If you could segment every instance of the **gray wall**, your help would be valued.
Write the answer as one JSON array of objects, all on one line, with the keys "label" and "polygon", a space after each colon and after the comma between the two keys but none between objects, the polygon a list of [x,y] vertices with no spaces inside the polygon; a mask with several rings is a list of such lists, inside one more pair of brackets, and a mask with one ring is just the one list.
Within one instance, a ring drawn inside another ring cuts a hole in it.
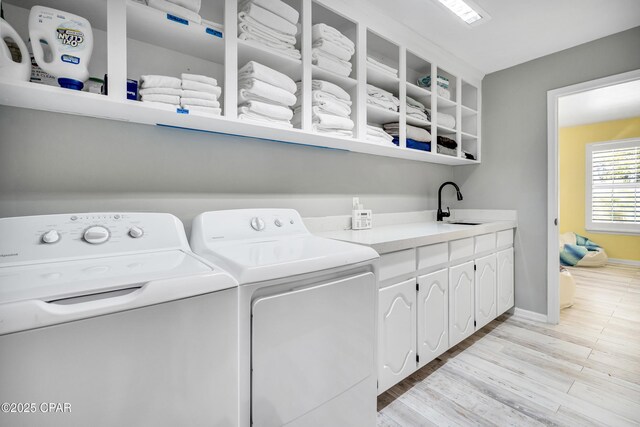
[{"label": "gray wall", "polygon": [[547,181],[547,91],[640,68],[640,26],[632,29],[488,75],[483,80],[482,165],[455,168],[454,179],[463,185],[464,199],[463,206],[469,208],[517,209],[519,226],[516,238],[516,307],[540,313],[547,313],[546,259],[547,201],[546,189]]},{"label": "gray wall", "polygon": [[352,196],[358,195],[365,206],[376,213],[436,209],[438,185],[453,177],[453,167],[237,137],[227,137],[189,131],[126,123],[31,110],[0,107],[0,217],[52,213],[98,211],[164,211],[174,213],[188,225],[196,214],[208,210],[249,207],[288,207],[298,209],[303,216],[350,214]]}]

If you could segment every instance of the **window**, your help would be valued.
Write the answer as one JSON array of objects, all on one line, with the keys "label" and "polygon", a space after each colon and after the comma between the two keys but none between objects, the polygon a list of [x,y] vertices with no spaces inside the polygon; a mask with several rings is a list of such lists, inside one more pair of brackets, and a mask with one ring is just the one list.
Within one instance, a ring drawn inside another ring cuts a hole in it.
[{"label": "window", "polygon": [[590,231],[610,232],[620,234],[640,234],[640,138],[620,141],[587,144],[586,152],[586,229]]}]

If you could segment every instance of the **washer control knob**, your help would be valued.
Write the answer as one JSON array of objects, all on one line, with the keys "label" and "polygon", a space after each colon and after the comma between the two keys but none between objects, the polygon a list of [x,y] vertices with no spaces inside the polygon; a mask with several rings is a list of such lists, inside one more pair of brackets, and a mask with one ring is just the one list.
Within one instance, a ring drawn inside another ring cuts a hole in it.
[{"label": "washer control knob", "polygon": [[132,226],[129,230],[128,235],[129,233],[129,236],[135,239],[142,237],[144,234],[144,230],[141,228],[136,226]]},{"label": "washer control knob", "polygon": [[60,237],[59,233],[55,230],[50,230],[48,231],[42,235],[41,239],[43,243],[50,244],[58,242],[60,239]]},{"label": "washer control knob", "polygon": [[85,230],[83,237],[86,242],[92,244],[100,244],[105,242],[109,239],[110,235],[108,229],[102,226],[93,226]]},{"label": "washer control knob", "polygon": [[278,227],[282,227],[283,225],[282,221],[279,219],[275,219],[274,224]]},{"label": "washer control knob", "polygon": [[253,217],[250,223],[252,228],[257,231],[261,231],[264,230],[265,226],[264,220],[258,217]]}]

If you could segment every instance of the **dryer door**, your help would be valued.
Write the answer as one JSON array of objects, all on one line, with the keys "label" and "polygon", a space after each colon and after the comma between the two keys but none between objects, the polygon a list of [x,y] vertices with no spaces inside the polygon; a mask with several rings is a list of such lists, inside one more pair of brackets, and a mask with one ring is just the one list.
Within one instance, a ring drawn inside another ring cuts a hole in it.
[{"label": "dryer door", "polygon": [[252,419],[254,425],[267,426],[297,425],[314,426],[326,426],[375,425],[376,390],[374,369],[376,284],[374,273],[366,273],[311,287],[254,300],[252,308]]}]

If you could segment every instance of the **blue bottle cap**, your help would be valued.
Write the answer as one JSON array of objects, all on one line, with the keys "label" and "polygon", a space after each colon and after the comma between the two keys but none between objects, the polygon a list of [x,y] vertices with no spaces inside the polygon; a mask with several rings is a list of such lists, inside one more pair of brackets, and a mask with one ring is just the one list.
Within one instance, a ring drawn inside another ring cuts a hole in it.
[{"label": "blue bottle cap", "polygon": [[61,87],[80,91],[84,87],[84,83],[81,81],[73,79],[67,78],[60,78],[59,77],[58,82]]}]

